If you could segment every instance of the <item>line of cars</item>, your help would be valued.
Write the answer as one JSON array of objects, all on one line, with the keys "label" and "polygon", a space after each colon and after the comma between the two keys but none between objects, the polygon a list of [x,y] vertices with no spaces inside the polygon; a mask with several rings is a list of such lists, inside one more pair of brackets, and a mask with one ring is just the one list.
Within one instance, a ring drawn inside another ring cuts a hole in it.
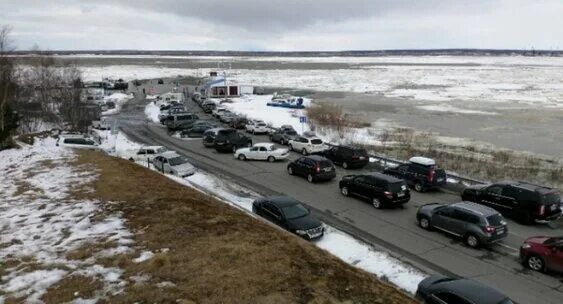
[{"label": "line of cars", "polygon": [[[501,241],[508,235],[508,226],[502,214],[521,219],[523,223],[552,221],[561,215],[559,191],[551,188],[520,182],[507,182],[497,184],[468,187],[461,195],[461,201],[447,204],[434,203],[421,206],[417,212],[416,218],[419,226],[427,230],[436,230],[462,238],[469,247],[475,248]],[[246,120],[244,129],[250,133],[268,135],[271,142],[287,145],[288,149],[276,147],[273,143],[252,143],[252,139],[233,128],[211,128],[204,132],[203,144],[222,152],[232,152],[235,158],[241,160],[266,160],[270,162],[287,159],[290,150],[304,154],[287,165],[287,174],[303,176],[311,183],[336,178],[335,163],[346,169],[361,168],[369,164],[369,156],[364,149],[345,146],[328,146],[314,136],[300,135],[288,125],[274,130],[266,130],[267,125],[261,121]],[[408,163],[379,172],[345,175],[338,184],[342,195],[353,196],[366,200],[376,208],[402,206],[410,200],[410,187],[419,193],[445,186],[448,179],[444,169],[439,168],[433,160],[422,157],[412,157]],[[319,220],[300,202],[288,197],[259,198],[252,204],[254,213],[305,239],[312,240],[323,236],[324,230]],[[511,300],[491,288],[471,280],[432,277],[420,283],[417,297],[428,303],[474,303],[466,293],[490,293],[490,297],[481,298],[480,303],[510,304]],[[533,270],[542,271],[550,270],[563,271],[563,237],[546,237],[540,236],[527,239],[522,246],[520,252],[522,263]],[[226,110],[216,110],[215,116],[220,118]]]}]

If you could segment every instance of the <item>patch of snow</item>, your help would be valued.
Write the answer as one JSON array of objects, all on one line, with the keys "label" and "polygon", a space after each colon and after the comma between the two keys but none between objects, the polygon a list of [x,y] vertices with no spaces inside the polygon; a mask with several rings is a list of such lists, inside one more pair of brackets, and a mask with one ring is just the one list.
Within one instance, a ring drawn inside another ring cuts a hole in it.
[{"label": "patch of snow", "polygon": [[104,97],[104,101],[107,102],[114,102],[115,104],[115,108],[102,112],[102,116],[112,115],[116,114],[120,112],[121,108],[126,102],[134,97],[134,96],[130,94],[118,93],[114,93],[112,94]]},{"label": "patch of snow", "polygon": [[160,123],[159,117],[160,111],[160,110],[159,106],[154,103],[156,102],[151,102],[145,107],[145,111],[144,109],[145,114],[149,120],[155,123]]},{"label": "patch of snow", "polygon": [[120,157],[128,158],[135,153],[143,146],[139,144],[128,139],[123,133],[119,131],[112,134],[112,131],[106,130],[92,130],[98,135],[98,139],[101,143],[99,147],[109,154]]},{"label": "patch of snow", "polygon": [[475,110],[465,109],[460,108],[447,104],[439,104],[437,105],[427,105],[417,106],[417,108],[428,111],[436,112],[440,112],[464,114],[487,115],[498,115],[498,113],[496,112],[491,112]]},{"label": "patch of snow", "polygon": [[172,288],[176,286],[177,285],[173,283],[168,281],[162,281],[164,282],[160,282],[156,284],[157,287],[162,288]]},{"label": "patch of snow", "polygon": [[136,263],[140,263],[146,261],[150,259],[154,256],[154,253],[150,251],[143,251],[138,258],[133,259],[133,262]]}]

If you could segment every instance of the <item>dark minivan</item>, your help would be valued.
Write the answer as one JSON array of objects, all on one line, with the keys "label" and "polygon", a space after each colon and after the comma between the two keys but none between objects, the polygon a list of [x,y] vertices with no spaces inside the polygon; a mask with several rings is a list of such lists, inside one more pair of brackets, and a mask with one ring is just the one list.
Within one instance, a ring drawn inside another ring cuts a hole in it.
[{"label": "dark minivan", "polygon": [[336,170],[334,166],[331,161],[321,156],[315,155],[308,156],[302,157],[288,164],[287,168],[288,174],[292,175],[296,175],[306,177],[309,182],[312,183],[318,181],[327,181],[332,179],[336,177]]},{"label": "dark minivan", "polygon": [[383,173],[404,179],[408,185],[414,188],[418,192],[423,192],[431,189],[435,189],[447,184],[447,178],[445,170],[438,168],[434,160],[423,157],[412,157],[409,161],[409,163],[400,165],[398,167],[385,169]]},{"label": "dark minivan", "polygon": [[238,149],[242,147],[248,147],[252,146],[252,140],[248,137],[238,132],[234,129],[230,128],[222,129],[217,131],[214,141],[214,148],[219,152],[234,152]]},{"label": "dark minivan", "polygon": [[361,148],[356,148],[348,146],[332,146],[322,154],[327,158],[331,160],[334,164],[341,165],[344,169],[353,168],[361,168],[365,166],[369,163],[369,158],[368,154],[366,150]]},{"label": "dark minivan", "polygon": [[370,174],[354,175],[348,175],[343,177],[339,184],[341,192],[344,196],[354,195],[363,198],[368,199],[374,207],[378,209],[384,206],[401,206],[410,200],[410,192],[405,181],[397,178],[380,173],[368,173]]},{"label": "dark minivan", "polygon": [[497,210],[526,224],[530,224],[534,222],[547,222],[552,221],[560,217],[562,213],[561,208],[561,197],[559,191],[555,189],[525,182],[503,182],[494,184],[472,186],[465,188],[461,196],[464,201],[470,201],[489,206]]}]

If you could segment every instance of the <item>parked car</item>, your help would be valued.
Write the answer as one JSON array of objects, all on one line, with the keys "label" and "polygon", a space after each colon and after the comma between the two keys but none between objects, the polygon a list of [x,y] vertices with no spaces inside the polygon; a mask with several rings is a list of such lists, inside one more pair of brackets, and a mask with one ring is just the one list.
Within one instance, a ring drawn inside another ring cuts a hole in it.
[{"label": "parked car", "polygon": [[461,196],[463,200],[471,201],[492,207],[509,216],[519,220],[525,224],[529,224],[535,222],[547,222],[555,220],[561,216],[561,196],[559,191],[555,189],[523,182],[503,182],[487,185],[479,185],[467,187],[463,192]]},{"label": "parked car", "polygon": [[345,175],[339,183],[341,193],[345,196],[354,195],[369,200],[372,205],[378,209],[387,206],[401,206],[410,200],[410,192],[407,185],[403,180],[387,175],[380,173],[368,173],[370,174],[352,175]]},{"label": "parked car", "polygon": [[508,227],[502,215],[497,211],[488,207],[470,202],[458,202],[451,204],[447,204],[433,203],[424,205],[419,208],[417,214],[417,219],[421,228],[429,230],[434,228],[464,239],[465,243],[469,246],[475,248],[500,241],[508,235]]},{"label": "parked car", "polygon": [[195,114],[191,113],[182,113],[180,114],[174,114],[169,117],[166,121],[166,125],[168,129],[172,131],[189,128],[197,121],[199,120],[199,116]]},{"label": "parked car", "polygon": [[166,147],[160,146],[143,146],[133,155],[128,159],[130,160],[141,163],[142,164],[150,164],[155,156],[159,155],[167,151]]},{"label": "parked car", "polygon": [[297,132],[293,129],[281,128],[280,129],[271,134],[270,135],[270,141],[275,142],[277,142],[283,145],[287,145],[290,141],[295,139],[299,136]]},{"label": "parked car", "polygon": [[107,130],[111,129],[111,125],[109,121],[106,117],[102,117],[98,120],[96,120],[92,121],[92,128],[100,130]]},{"label": "parked car", "polygon": [[326,180],[330,180],[336,177],[336,170],[334,166],[331,161],[323,157],[315,155],[311,155],[302,157],[288,164],[287,168],[288,174],[306,177],[309,182],[312,183],[318,181]]},{"label": "parked car", "polygon": [[232,128],[237,129],[245,129],[247,121],[246,117],[238,116],[229,122],[229,126]]},{"label": "parked car", "polygon": [[210,147],[214,147],[215,138],[220,130],[224,130],[224,128],[213,128],[204,132],[203,135],[202,141],[204,146],[209,148]]},{"label": "parked car", "polygon": [[308,240],[318,239],[322,237],[324,233],[324,228],[321,222],[315,216],[311,214],[310,210],[298,201],[292,198],[285,196],[268,197],[255,200],[252,205],[252,209],[254,213],[283,228],[288,231]]},{"label": "parked car", "polygon": [[230,124],[230,122],[236,118],[236,114],[235,114],[231,112],[226,112],[221,115],[220,116],[220,121],[226,124]]},{"label": "parked car", "polygon": [[101,149],[96,142],[82,135],[73,135],[70,134],[66,135],[60,135],[56,142],[56,146],[71,148],[83,149],[90,150],[101,150]]},{"label": "parked car", "polygon": [[172,115],[179,114],[187,113],[187,112],[183,106],[174,106],[167,110],[161,112],[158,117],[161,124],[166,125],[166,121],[170,119]]},{"label": "parked car", "polygon": [[205,132],[211,129],[216,128],[216,125],[206,121],[195,121],[191,126],[191,127],[184,129],[180,132],[180,136],[183,138],[189,137],[190,138],[203,138]]},{"label": "parked car", "polygon": [[322,140],[316,137],[306,137],[300,136],[288,142],[288,146],[290,150],[302,153],[304,155],[321,152],[327,149]]},{"label": "parked car", "polygon": [[221,117],[220,116],[223,112],[227,112],[228,110],[226,108],[222,107],[217,107],[213,110],[212,111],[212,116],[217,118]]},{"label": "parked car", "polygon": [[234,157],[240,160],[266,160],[270,162],[274,162],[278,160],[284,160],[288,157],[289,153],[287,149],[283,149],[277,148],[274,144],[268,143],[256,143],[251,147],[238,149],[234,154]]},{"label": "parked car", "polygon": [[414,188],[418,192],[423,192],[431,189],[435,189],[445,185],[447,181],[446,171],[438,167],[433,159],[422,157],[411,157],[408,164],[399,165],[398,167],[385,169],[383,173],[404,179],[408,185]]},{"label": "parked car", "polygon": [[201,107],[204,113],[208,113],[206,114],[212,113],[212,111],[216,109],[216,105],[214,102],[210,101],[206,101],[202,103],[201,102]]},{"label": "parked car", "polygon": [[158,79],[158,84],[164,84],[164,83],[163,79]]},{"label": "parked car", "polygon": [[247,122],[246,128],[247,132],[249,132],[253,134],[268,134],[269,130],[269,128],[265,122],[261,121],[252,121],[248,123]]},{"label": "parked car", "polygon": [[187,160],[186,158],[180,155],[174,151],[167,151],[163,153],[154,157],[152,162],[155,168],[160,171],[164,173],[172,174],[180,177],[184,177],[189,176],[194,174],[196,170]]},{"label": "parked car", "polygon": [[498,291],[475,280],[464,278],[451,278],[440,275],[431,275],[420,282],[416,292],[416,298],[426,304],[515,304],[512,300]]},{"label": "parked car", "polygon": [[322,156],[323,156],[331,160],[334,164],[341,165],[344,169],[355,168],[361,168],[366,166],[369,162],[369,158],[368,154],[366,150],[361,148],[356,148],[348,146],[332,146],[322,152]]},{"label": "parked car", "polygon": [[524,241],[520,249],[520,259],[522,263],[529,268],[536,271],[551,271],[563,273],[563,236],[558,237],[537,236],[531,237]]},{"label": "parked car", "polygon": [[235,130],[230,128],[218,130],[214,140],[214,145],[215,149],[219,152],[230,152],[234,153],[237,150],[242,147],[248,147],[252,146],[252,140],[248,137],[243,135]]}]

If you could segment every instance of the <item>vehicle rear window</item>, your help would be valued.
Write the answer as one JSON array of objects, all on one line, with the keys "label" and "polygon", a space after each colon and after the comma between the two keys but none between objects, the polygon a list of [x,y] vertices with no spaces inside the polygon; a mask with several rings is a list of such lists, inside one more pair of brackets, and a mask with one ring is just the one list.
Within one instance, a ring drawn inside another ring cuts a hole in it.
[{"label": "vehicle rear window", "polygon": [[394,183],[389,183],[388,186],[388,190],[395,193],[403,191],[407,188],[405,183],[403,182],[396,182]]},{"label": "vehicle rear window", "polygon": [[322,144],[323,143],[322,140],[318,139],[313,139],[312,138],[311,143],[316,145],[318,144]]},{"label": "vehicle rear window", "polygon": [[549,205],[559,203],[561,199],[560,196],[561,195],[557,192],[551,192],[553,193],[548,193],[541,196],[542,197],[541,202],[544,204]]},{"label": "vehicle rear window", "polygon": [[267,125],[264,123],[258,123],[258,126],[263,127]]},{"label": "vehicle rear window", "polygon": [[487,220],[490,225],[497,226],[504,225],[505,223],[504,219],[500,214],[496,214],[487,217]]}]

